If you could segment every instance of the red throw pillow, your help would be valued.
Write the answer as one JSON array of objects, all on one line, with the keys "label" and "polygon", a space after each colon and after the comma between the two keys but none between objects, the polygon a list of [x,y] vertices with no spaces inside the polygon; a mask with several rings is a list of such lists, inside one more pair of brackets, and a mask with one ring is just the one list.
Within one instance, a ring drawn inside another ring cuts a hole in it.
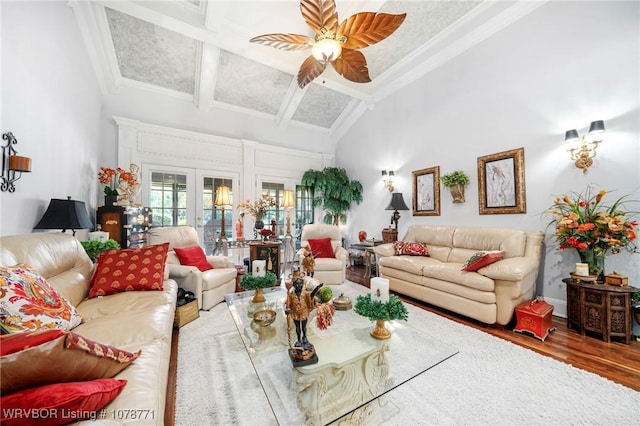
[{"label": "red throw pillow", "polygon": [[312,254],[314,258],[335,258],[335,254],[331,242],[331,238],[322,238],[320,239],[309,239],[308,242],[310,249],[311,247]]},{"label": "red throw pillow", "polygon": [[111,378],[123,370],[139,357],[141,351],[132,353],[87,339],[75,333],[58,330],[41,329],[37,331],[20,333],[4,336],[0,340],[0,394],[4,395],[28,388],[61,382],[70,382],[92,380],[100,378]]},{"label": "red throw pillow", "polygon": [[462,269],[464,271],[476,271],[483,267],[496,262],[502,259],[504,255],[504,251],[484,251],[475,253],[464,265]]},{"label": "red throw pillow", "polygon": [[145,290],[163,290],[164,269],[168,252],[169,243],[149,246],[132,249],[110,250],[101,253],[93,275],[91,279],[89,298],[108,295],[126,291]]},{"label": "red throw pillow", "polygon": [[426,243],[415,242],[411,242],[395,241],[394,246],[396,255],[426,256],[430,256],[429,255]]},{"label": "red throw pillow", "polygon": [[203,272],[214,268],[207,260],[206,256],[203,250],[200,246],[192,246],[194,247],[182,248],[173,248],[179,260],[181,265],[192,266],[196,267]]},{"label": "red throw pillow", "polygon": [[95,420],[101,418],[99,410],[116,398],[126,384],[127,380],[119,379],[98,379],[91,381],[60,383],[22,390],[8,395],[4,395],[0,398],[1,414],[0,423],[7,426],[28,426],[34,424],[52,426],[65,424],[81,420]]}]

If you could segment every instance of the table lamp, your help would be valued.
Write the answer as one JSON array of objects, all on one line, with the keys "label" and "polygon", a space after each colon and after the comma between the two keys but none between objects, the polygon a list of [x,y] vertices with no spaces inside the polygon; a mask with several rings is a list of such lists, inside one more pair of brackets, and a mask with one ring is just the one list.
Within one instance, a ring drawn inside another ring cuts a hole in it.
[{"label": "table lamp", "polygon": [[229,206],[232,205],[230,193],[230,188],[224,185],[220,185],[216,190],[216,194],[214,202],[215,206],[221,206],[221,231],[220,240],[227,240],[225,229],[225,206]]},{"label": "table lamp", "polygon": [[67,199],[51,199],[48,207],[43,216],[34,229],[62,229],[63,234],[68,229],[72,230],[74,237],[77,229],[89,229],[93,228],[93,224],[89,218],[84,202],[73,200],[68,195]]},{"label": "table lamp", "polygon": [[293,190],[284,190],[281,206],[285,208],[287,213],[286,222],[286,237],[291,237],[291,233],[290,230],[291,226],[290,217],[290,211],[294,206],[294,195]]},{"label": "table lamp", "polygon": [[397,192],[392,194],[392,198],[390,203],[385,210],[394,210],[391,219],[391,224],[395,224],[395,228],[397,232],[399,218],[400,216],[398,210],[409,210],[403,198],[403,194]]}]

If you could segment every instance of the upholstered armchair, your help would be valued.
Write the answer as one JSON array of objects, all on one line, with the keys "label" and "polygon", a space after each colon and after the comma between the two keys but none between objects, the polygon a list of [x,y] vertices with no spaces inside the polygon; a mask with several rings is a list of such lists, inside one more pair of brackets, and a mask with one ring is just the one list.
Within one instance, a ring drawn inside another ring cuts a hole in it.
[{"label": "upholstered armchair", "polygon": [[[318,224],[308,224],[303,227],[301,238],[301,252],[306,247],[310,247],[314,257],[315,262],[314,269],[314,278],[325,284],[331,285],[342,284],[345,280],[348,257],[348,251],[342,247],[342,237],[339,229],[336,225]],[[318,256],[317,250],[314,250],[314,241],[310,245],[308,240],[320,240],[330,238],[330,242],[334,253],[334,258],[322,257]]]},{"label": "upholstered armchair", "polygon": [[224,300],[224,294],[234,293],[237,273],[236,269],[231,259],[225,256],[206,256],[206,261],[214,268],[202,272],[198,267],[182,265],[174,248],[186,248],[200,246],[196,230],[190,226],[177,226],[175,227],[167,227],[153,228],[149,233],[149,244],[156,244],[170,242],[167,260],[167,265],[169,272],[169,277],[177,282],[180,287],[195,294],[200,309],[208,310]]}]

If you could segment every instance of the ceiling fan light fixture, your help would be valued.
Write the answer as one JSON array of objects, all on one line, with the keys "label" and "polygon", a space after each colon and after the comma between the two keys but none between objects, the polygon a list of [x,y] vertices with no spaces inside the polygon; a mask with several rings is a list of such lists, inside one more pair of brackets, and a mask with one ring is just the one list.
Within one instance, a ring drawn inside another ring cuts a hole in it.
[{"label": "ceiling fan light fixture", "polygon": [[311,53],[314,58],[318,61],[322,63],[332,62],[339,58],[342,52],[342,48],[340,43],[337,40],[329,38],[324,38],[319,40],[313,45]]}]

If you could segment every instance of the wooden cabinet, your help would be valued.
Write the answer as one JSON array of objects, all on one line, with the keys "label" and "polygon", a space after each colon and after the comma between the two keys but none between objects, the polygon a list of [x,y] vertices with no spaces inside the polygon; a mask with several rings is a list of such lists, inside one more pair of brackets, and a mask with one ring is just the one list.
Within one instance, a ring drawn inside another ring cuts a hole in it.
[{"label": "wooden cabinet", "polygon": [[577,282],[570,278],[566,278],[562,280],[567,286],[567,327],[578,331],[584,336],[587,332],[600,334],[605,341],[610,342],[612,337],[623,339],[624,343],[629,344],[631,339],[632,322],[631,307],[631,295],[639,289],[628,286],[615,286],[583,282]]},{"label": "wooden cabinet", "polygon": [[97,222],[100,226],[101,230],[109,233],[109,238],[118,242],[122,248],[134,248],[146,245],[147,241],[147,233],[152,225],[152,213],[150,208],[146,207],[101,206],[97,210]]},{"label": "wooden cabinet", "polygon": [[281,242],[276,242],[268,241],[266,242],[262,242],[250,243],[250,260],[249,271],[251,271],[251,265],[254,260],[266,260],[266,270],[274,273],[280,281],[280,260]]}]

